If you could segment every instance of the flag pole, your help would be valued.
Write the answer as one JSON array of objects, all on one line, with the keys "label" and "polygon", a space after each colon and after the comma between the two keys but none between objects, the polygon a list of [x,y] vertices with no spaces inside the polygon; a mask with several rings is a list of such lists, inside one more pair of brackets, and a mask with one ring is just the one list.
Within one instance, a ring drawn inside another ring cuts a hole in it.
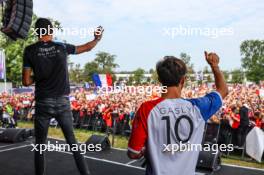
[{"label": "flag pole", "polygon": [[7,92],[7,85],[6,74],[6,70],[5,65],[6,67],[5,63],[6,65],[5,61],[6,63],[5,49],[1,48],[0,47],[1,55],[2,61],[1,59],[2,65],[2,69],[4,69],[2,73],[3,76],[4,74],[4,76],[0,78],[4,79],[4,92]]},{"label": "flag pole", "polygon": [[5,49],[3,49],[4,59],[4,84],[5,92],[7,92],[7,86],[6,73],[6,60]]}]

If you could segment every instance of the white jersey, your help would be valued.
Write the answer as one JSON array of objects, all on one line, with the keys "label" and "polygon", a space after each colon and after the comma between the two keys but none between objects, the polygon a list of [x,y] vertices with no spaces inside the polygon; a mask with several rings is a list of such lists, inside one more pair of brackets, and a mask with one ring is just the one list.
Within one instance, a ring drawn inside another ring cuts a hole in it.
[{"label": "white jersey", "polygon": [[205,123],[209,118],[219,110],[222,105],[222,98],[218,92],[212,92],[201,98],[193,99],[167,99],[161,98],[143,103],[137,112],[133,124],[132,133],[129,142],[128,149],[135,153],[139,153],[144,149],[146,149],[146,155],[148,160],[147,169],[147,175],[195,175],[195,170],[199,153],[197,150],[182,151],[172,152],[172,147],[181,143],[186,145],[188,143],[191,145],[199,145],[202,141]]}]

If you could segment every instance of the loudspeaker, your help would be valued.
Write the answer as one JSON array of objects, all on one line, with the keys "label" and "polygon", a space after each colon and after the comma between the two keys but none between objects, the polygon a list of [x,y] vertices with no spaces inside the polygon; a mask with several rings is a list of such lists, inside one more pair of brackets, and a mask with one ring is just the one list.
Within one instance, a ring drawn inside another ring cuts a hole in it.
[{"label": "loudspeaker", "polygon": [[86,142],[87,145],[91,144],[95,145],[97,144],[101,144],[101,147],[103,151],[105,150],[109,150],[111,146],[110,145],[110,141],[108,137],[108,136],[92,135]]},{"label": "loudspeaker", "polygon": [[32,22],[33,10],[33,1],[31,0],[7,0],[5,4],[5,8],[3,16],[3,28],[0,30],[12,39],[15,40],[18,38],[22,38],[23,39],[27,37]]},{"label": "loudspeaker", "polygon": [[24,139],[25,133],[25,129],[19,129],[11,128],[7,128],[9,129],[4,129],[0,131],[0,142],[16,143],[25,141],[25,137]]},{"label": "loudspeaker", "polygon": [[221,169],[221,156],[219,151],[215,152],[216,151],[202,151],[199,153],[199,157],[197,163],[196,169],[204,169],[215,172]]},{"label": "loudspeaker", "polygon": [[207,123],[205,127],[205,131],[203,139],[203,143],[205,143],[216,144],[218,141],[220,129],[220,125],[219,124],[211,123]]},{"label": "loudspeaker", "polygon": [[213,144],[217,144],[219,135],[220,128],[220,124],[208,123],[205,125],[205,129],[203,138],[202,145],[206,145],[205,144],[210,146],[210,151],[200,151],[198,159],[196,168],[199,170],[200,169],[205,169],[211,171],[217,171],[221,169],[221,155],[219,151],[220,150],[215,151],[212,150],[212,146]]},{"label": "loudspeaker", "polygon": [[27,138],[31,137],[35,136],[35,130],[33,129],[25,129],[25,132],[23,138],[24,136],[24,140],[29,139]]}]

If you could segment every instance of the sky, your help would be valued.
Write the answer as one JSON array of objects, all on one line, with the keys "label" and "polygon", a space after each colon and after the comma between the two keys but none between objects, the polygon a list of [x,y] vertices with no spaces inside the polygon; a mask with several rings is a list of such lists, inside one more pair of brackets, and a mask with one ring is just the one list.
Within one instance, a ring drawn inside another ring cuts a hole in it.
[{"label": "sky", "polygon": [[[57,0],[34,0],[34,13],[39,17],[48,17],[59,21],[62,27],[74,30],[95,28],[100,25],[104,27],[105,30],[103,38],[99,44],[90,52],[84,54],[71,56],[71,61],[82,65],[94,59],[97,52],[102,51],[108,52],[117,56],[115,61],[121,66],[116,70],[121,71],[131,71],[140,67],[148,70],[155,67],[157,61],[168,55],[179,57],[180,53],[184,52],[191,56],[191,61],[197,71],[201,70],[207,65],[203,54],[205,50],[215,52],[220,56],[220,67],[226,70],[230,70],[241,67],[240,45],[243,41],[251,39],[263,39],[264,33],[264,0],[198,0],[114,0],[65,0],[61,1]],[[78,45],[83,44],[93,39],[93,35],[77,35],[69,34],[57,36],[58,40],[65,40],[71,44]]]}]

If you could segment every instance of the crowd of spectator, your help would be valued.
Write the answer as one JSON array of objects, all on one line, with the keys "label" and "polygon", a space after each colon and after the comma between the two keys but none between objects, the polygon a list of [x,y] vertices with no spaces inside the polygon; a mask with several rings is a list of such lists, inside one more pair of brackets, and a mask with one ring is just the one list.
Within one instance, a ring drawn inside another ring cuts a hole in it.
[{"label": "crowd of spectator", "polygon": [[[221,124],[219,140],[220,143],[226,143],[224,144],[233,143],[239,147],[243,147],[247,135],[250,130],[255,127],[259,128],[264,129],[264,99],[263,94],[264,85],[254,85],[256,84],[246,85],[235,84],[228,86],[229,90],[229,94],[224,100],[223,106],[221,111],[211,118],[210,122]],[[190,98],[202,96],[211,90],[213,88],[208,88],[208,86],[201,86],[198,88],[188,88],[184,90],[185,97]]]},{"label": "crowd of spectator", "polygon": [[25,119],[28,120],[32,119],[32,112],[34,111],[31,111],[34,100],[33,94],[32,93],[14,94],[10,95],[12,94],[6,93],[5,92],[0,94],[0,122],[2,122],[2,127],[16,127],[17,123],[17,120],[21,119]]},{"label": "crowd of spectator", "polygon": [[[70,98],[73,115],[74,127],[108,132],[113,131],[119,134],[129,134],[131,124],[133,120],[135,113],[142,102],[148,100],[158,98],[160,92],[153,91],[152,94],[139,92],[99,93],[93,89],[86,90],[81,88],[72,91]],[[258,127],[264,129],[264,99],[261,93],[264,86],[252,84],[253,85],[244,85],[229,85],[229,95],[224,100],[223,108],[209,121],[212,122],[221,124],[220,140],[226,143],[230,134],[235,135],[232,139],[238,146],[242,146],[247,134],[252,127]],[[0,117],[3,126],[16,127],[16,120],[31,120],[34,116],[34,98],[32,93],[15,94],[11,95],[7,93],[2,93],[0,96]],[[214,89],[214,85],[202,84],[204,85],[190,85],[183,90],[183,98],[194,98],[202,96]]]}]

